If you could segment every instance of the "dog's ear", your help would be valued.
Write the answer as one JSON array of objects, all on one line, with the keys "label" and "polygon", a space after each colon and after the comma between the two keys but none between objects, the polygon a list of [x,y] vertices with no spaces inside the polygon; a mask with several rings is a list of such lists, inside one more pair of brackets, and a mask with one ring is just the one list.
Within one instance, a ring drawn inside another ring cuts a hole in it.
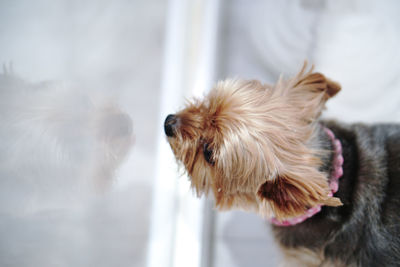
[{"label": "dog's ear", "polygon": [[257,192],[257,195],[261,203],[260,213],[268,217],[272,215],[271,210],[276,219],[280,220],[304,214],[309,209],[318,205],[337,206],[343,205],[339,199],[331,196],[329,188],[322,178],[313,177],[302,178],[293,176],[283,175],[267,181],[260,185]]},{"label": "dog's ear", "polygon": [[337,83],[327,78],[323,74],[316,72],[311,72],[304,74],[300,73],[297,77],[297,81],[294,86],[301,90],[305,93],[324,94],[325,98],[329,98],[335,95],[341,90],[341,86]]},{"label": "dog's ear", "polygon": [[276,84],[275,90],[279,94],[283,95],[287,97],[287,102],[291,107],[295,107],[299,109],[298,111],[304,118],[312,120],[319,116],[324,107],[327,100],[337,94],[341,90],[341,86],[337,83],[327,78],[322,74],[317,72],[313,72],[313,68],[306,72],[307,64],[305,63],[300,72],[294,77],[286,81],[281,80]]}]

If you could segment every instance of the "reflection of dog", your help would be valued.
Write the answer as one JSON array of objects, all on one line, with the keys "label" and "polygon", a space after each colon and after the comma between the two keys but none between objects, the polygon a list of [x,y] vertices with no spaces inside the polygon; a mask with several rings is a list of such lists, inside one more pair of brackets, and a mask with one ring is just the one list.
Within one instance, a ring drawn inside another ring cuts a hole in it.
[{"label": "reflection of dog", "polygon": [[3,201],[0,205],[0,211],[20,212],[57,207],[71,206],[74,201],[79,202],[79,196],[83,197],[92,191],[104,191],[112,184],[114,173],[131,148],[133,138],[131,118],[108,100],[99,102],[99,95],[85,91],[50,82],[31,84],[18,78],[14,75],[0,74],[0,175],[1,195],[8,201]]},{"label": "reflection of dog", "polygon": [[164,127],[166,135],[177,160],[182,162],[190,177],[192,185],[198,195],[212,191],[215,197],[217,207],[221,209],[240,208],[254,211],[270,219],[274,226],[274,232],[285,254],[285,260],[289,266],[352,266],[397,266],[400,262],[400,196],[397,192],[400,188],[400,126],[394,125],[365,126],[360,124],[348,126],[318,120],[326,101],[340,90],[340,86],[318,73],[306,72],[304,67],[296,77],[285,81],[281,80],[274,86],[264,85],[256,81],[228,80],[220,83],[201,101],[195,101],[177,114],[167,116]]}]

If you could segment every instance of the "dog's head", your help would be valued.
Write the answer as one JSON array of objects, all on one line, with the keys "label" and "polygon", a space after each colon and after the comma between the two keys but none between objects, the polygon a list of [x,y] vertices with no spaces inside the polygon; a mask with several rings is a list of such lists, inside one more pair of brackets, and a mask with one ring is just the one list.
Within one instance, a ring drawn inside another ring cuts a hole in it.
[{"label": "dog's head", "polygon": [[320,152],[312,143],[315,137],[316,122],[327,100],[340,90],[340,86],[326,78],[321,73],[305,72],[305,66],[294,78],[287,80],[280,79],[275,86],[262,84],[258,81],[228,80],[218,83],[203,100],[190,103],[184,109],[173,115],[168,115],[164,126],[166,135],[177,160],[183,164],[191,180],[191,184],[199,196],[210,191],[214,194],[217,207],[224,209],[235,207],[252,210],[266,216],[274,216],[280,220],[304,213],[308,208],[319,205],[341,206],[340,200],[329,195],[328,174],[318,171],[321,165]]}]

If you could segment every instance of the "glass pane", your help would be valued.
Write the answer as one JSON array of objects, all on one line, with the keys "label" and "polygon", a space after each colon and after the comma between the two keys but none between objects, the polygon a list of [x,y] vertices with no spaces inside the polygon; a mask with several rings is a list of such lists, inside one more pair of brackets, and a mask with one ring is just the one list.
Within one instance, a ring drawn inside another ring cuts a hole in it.
[{"label": "glass pane", "polygon": [[4,63],[0,83],[0,266],[145,266],[153,183],[155,172],[156,136],[159,129],[158,121],[161,67],[163,56],[166,2],[157,0],[135,1],[19,0],[21,1],[0,1],[0,63]]}]

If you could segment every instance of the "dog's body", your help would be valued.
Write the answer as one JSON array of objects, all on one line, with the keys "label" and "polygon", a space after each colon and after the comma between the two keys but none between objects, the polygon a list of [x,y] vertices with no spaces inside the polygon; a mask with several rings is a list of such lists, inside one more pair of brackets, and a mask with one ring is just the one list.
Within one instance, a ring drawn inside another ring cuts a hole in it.
[{"label": "dog's body", "polygon": [[349,126],[318,120],[327,100],[340,90],[340,86],[318,73],[306,72],[304,67],[296,77],[286,81],[281,80],[274,86],[261,84],[255,81],[227,81],[220,83],[201,101],[194,102],[178,113],[167,117],[164,127],[169,142],[178,161],[182,162],[198,195],[212,191],[215,197],[217,207],[221,209],[238,208],[255,211],[280,226],[274,226],[274,233],[284,252],[287,266],[396,266],[400,264],[400,217],[397,209],[400,205],[400,198],[397,192],[400,188],[400,125],[381,125],[373,126],[357,125]]},{"label": "dog's body", "polygon": [[400,196],[399,192],[400,188],[400,125],[393,125],[385,124],[369,126],[360,124],[350,125],[342,125],[335,122],[322,122],[322,124],[332,130],[342,144],[344,161],[343,166],[343,175],[340,179],[339,189],[335,196],[341,199],[344,205],[339,207],[332,207],[324,206],[319,213],[299,224],[289,227],[274,226],[273,228],[276,239],[280,242],[288,262],[287,266],[301,266],[300,262],[307,266],[400,266]]}]

